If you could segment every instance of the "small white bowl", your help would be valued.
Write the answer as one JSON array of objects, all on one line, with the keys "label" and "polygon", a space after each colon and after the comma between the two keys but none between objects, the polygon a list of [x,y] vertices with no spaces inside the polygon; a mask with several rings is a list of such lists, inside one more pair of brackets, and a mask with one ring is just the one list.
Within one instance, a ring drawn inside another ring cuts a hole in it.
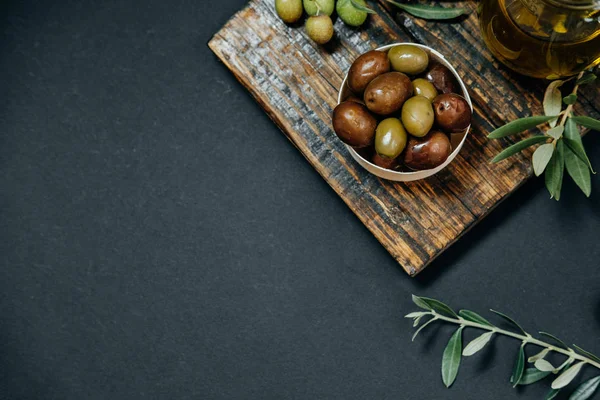
[{"label": "small white bowl", "polygon": [[[350,146],[346,146],[352,157],[364,168],[371,173],[382,178],[394,181],[413,181],[429,177],[440,171],[450,164],[459,152],[463,145],[471,128],[471,124],[465,131],[457,134],[452,134],[451,142],[453,147],[453,151],[445,162],[437,167],[432,169],[409,172],[403,172],[395,171],[383,168],[376,165],[367,160],[360,155]],[[381,51],[387,51],[391,48],[400,45],[408,45],[422,48],[428,52],[430,59],[435,61],[445,66],[455,77],[460,86],[461,91],[460,95],[464,96],[473,113],[473,106],[466,87],[464,83],[451,64],[446,60],[444,56],[437,51],[427,46],[413,43],[396,43],[384,46],[375,49]],[[350,91],[346,83],[348,78],[348,73],[346,73],[338,96],[338,105],[350,95]]]}]

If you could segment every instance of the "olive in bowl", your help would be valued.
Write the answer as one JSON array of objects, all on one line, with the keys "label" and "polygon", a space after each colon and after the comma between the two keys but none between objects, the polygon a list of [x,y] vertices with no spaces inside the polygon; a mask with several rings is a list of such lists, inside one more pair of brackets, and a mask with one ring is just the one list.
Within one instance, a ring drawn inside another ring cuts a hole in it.
[{"label": "olive in bowl", "polygon": [[390,62],[386,53],[376,50],[372,50],[358,57],[352,65],[348,73],[348,86],[352,92],[358,95],[362,94],[369,83],[378,76],[390,71]]},{"label": "olive in bowl", "polygon": [[411,81],[405,74],[398,72],[388,72],[377,77],[370,82],[366,88],[364,94],[364,101],[369,110],[378,115],[389,115],[399,110],[407,99],[412,96],[413,88]]},{"label": "olive in bowl", "polygon": [[[373,136],[350,134],[351,121],[340,124],[339,115],[349,116],[336,108],[334,115],[334,130],[346,145],[352,157],[365,169],[381,178],[397,181],[412,181],[429,177],[446,167],[460,151],[469,133],[469,126],[458,132],[454,131],[464,124],[464,120],[447,117],[437,122],[434,101],[448,90],[466,101],[468,112],[464,114],[471,120],[472,105],[466,87],[450,63],[438,52],[430,47],[409,43],[397,43],[376,49],[377,53],[356,60],[351,71],[362,70],[363,60],[373,57],[382,60],[381,54],[386,54],[390,64],[390,72],[384,68],[364,79],[370,80],[361,94],[359,85],[349,85],[350,73],[344,78],[338,97],[339,108],[347,100],[351,100],[360,110],[374,118],[375,124],[369,124],[369,132],[374,129]],[[362,126],[362,122],[356,121],[357,126]],[[349,129],[342,130],[342,125]],[[355,140],[358,136],[363,140]],[[410,63],[403,64],[408,59]],[[366,117],[360,119],[371,120]]]},{"label": "olive in bowl", "polygon": [[333,111],[333,126],[336,133],[343,142],[354,147],[365,147],[372,144],[377,126],[377,121],[375,117],[371,115],[365,106],[357,102],[351,101],[347,101],[339,104]]},{"label": "olive in bowl", "polygon": [[465,129],[470,125],[472,113],[469,105],[465,98],[455,93],[449,93],[437,96],[433,101],[433,107],[435,114],[435,121],[438,126],[445,131],[450,133],[459,132]]}]

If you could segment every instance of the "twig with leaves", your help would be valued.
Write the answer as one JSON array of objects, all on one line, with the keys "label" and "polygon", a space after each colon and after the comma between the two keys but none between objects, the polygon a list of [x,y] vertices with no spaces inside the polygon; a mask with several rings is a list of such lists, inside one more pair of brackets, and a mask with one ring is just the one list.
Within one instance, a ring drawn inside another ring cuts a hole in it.
[{"label": "twig with leaves", "polygon": [[[551,389],[544,399],[549,400],[555,398],[559,391],[572,382],[585,365],[600,370],[600,358],[593,354],[575,345],[570,347],[555,336],[546,332],[540,332],[540,335],[552,340],[553,344],[535,338],[524,330],[518,323],[506,315],[497,311],[490,310],[514,327],[515,331],[501,329],[473,311],[461,310],[457,313],[445,304],[437,300],[413,295],[412,300],[417,306],[427,311],[412,312],[404,317],[414,319],[413,327],[418,327],[422,320],[431,317],[428,321],[422,324],[414,334],[412,340],[426,327],[436,321],[448,322],[459,326],[448,342],[443,354],[441,371],[444,384],[448,387],[452,385],[457,376],[462,357],[468,357],[473,355],[484,348],[496,334],[518,339],[521,343],[510,380],[513,386],[527,385],[540,381],[552,374],[559,375],[551,382]],[[600,385],[600,375],[581,383],[568,399],[573,400],[585,400],[591,398]],[[475,328],[486,332],[473,340],[463,349],[462,342],[462,331],[466,328]],[[541,347],[542,351],[526,359],[535,367],[525,368],[525,348],[528,344]],[[560,365],[556,367],[546,360],[546,356],[551,353],[561,354],[566,357],[565,361]]]},{"label": "twig with leaves", "polygon": [[[543,103],[545,116],[535,116],[523,118],[513,121],[489,133],[488,138],[497,139],[520,133],[546,123],[550,126],[544,135],[529,137],[514,144],[504,150],[495,157],[491,162],[499,162],[531,146],[542,143],[535,151],[532,158],[533,169],[536,177],[545,172],[545,184],[552,198],[559,200],[561,191],[565,167],[570,176],[588,198],[591,193],[591,180],[590,173],[595,173],[583,145],[578,125],[593,130],[600,130],[600,121],[587,116],[575,116],[572,109],[577,101],[577,93],[580,86],[594,82],[597,77],[593,70],[583,71],[578,75],[571,91],[567,96],[563,97],[559,88],[574,78],[552,81],[546,90]],[[563,110],[563,103],[567,108]]]},{"label": "twig with leaves", "polygon": [[419,18],[434,20],[444,20],[453,19],[469,13],[467,9],[458,7],[456,8],[449,8],[419,4],[411,4],[401,3],[390,0],[385,0],[389,3],[410,14]]}]

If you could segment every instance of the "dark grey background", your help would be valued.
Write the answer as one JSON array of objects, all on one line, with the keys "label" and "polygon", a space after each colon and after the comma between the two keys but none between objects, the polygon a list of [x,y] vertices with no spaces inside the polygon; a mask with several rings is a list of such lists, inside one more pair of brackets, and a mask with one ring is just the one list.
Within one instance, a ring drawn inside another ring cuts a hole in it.
[{"label": "dark grey background", "polygon": [[[283,135],[205,44],[245,0],[187,1],[144,0],[62,1],[4,0],[0,6],[0,214],[0,399],[482,399],[541,398],[547,389],[544,385],[515,391],[508,382],[518,343],[501,337],[479,355],[464,361],[456,385],[445,390],[439,372],[441,354],[452,327],[435,327],[411,344],[411,324],[401,316],[413,310],[410,293],[439,298],[458,308],[499,309],[517,318],[530,331],[545,329],[599,353],[600,299],[598,231],[600,227],[600,182],[595,176],[593,197],[589,201],[567,182],[561,204],[550,200],[540,180],[528,183],[415,279],[410,279]],[[600,169],[600,138],[595,133],[585,140],[596,168]],[[476,334],[466,331],[465,341]]]}]

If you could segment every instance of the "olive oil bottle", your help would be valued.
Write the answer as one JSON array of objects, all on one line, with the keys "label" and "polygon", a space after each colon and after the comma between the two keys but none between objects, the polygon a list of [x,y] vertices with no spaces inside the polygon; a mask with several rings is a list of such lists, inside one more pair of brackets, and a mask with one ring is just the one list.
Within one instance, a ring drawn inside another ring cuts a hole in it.
[{"label": "olive oil bottle", "polygon": [[600,0],[481,0],[478,10],[481,31],[485,42],[495,57],[510,68],[522,74],[532,77],[554,79],[571,76],[600,63]]}]

